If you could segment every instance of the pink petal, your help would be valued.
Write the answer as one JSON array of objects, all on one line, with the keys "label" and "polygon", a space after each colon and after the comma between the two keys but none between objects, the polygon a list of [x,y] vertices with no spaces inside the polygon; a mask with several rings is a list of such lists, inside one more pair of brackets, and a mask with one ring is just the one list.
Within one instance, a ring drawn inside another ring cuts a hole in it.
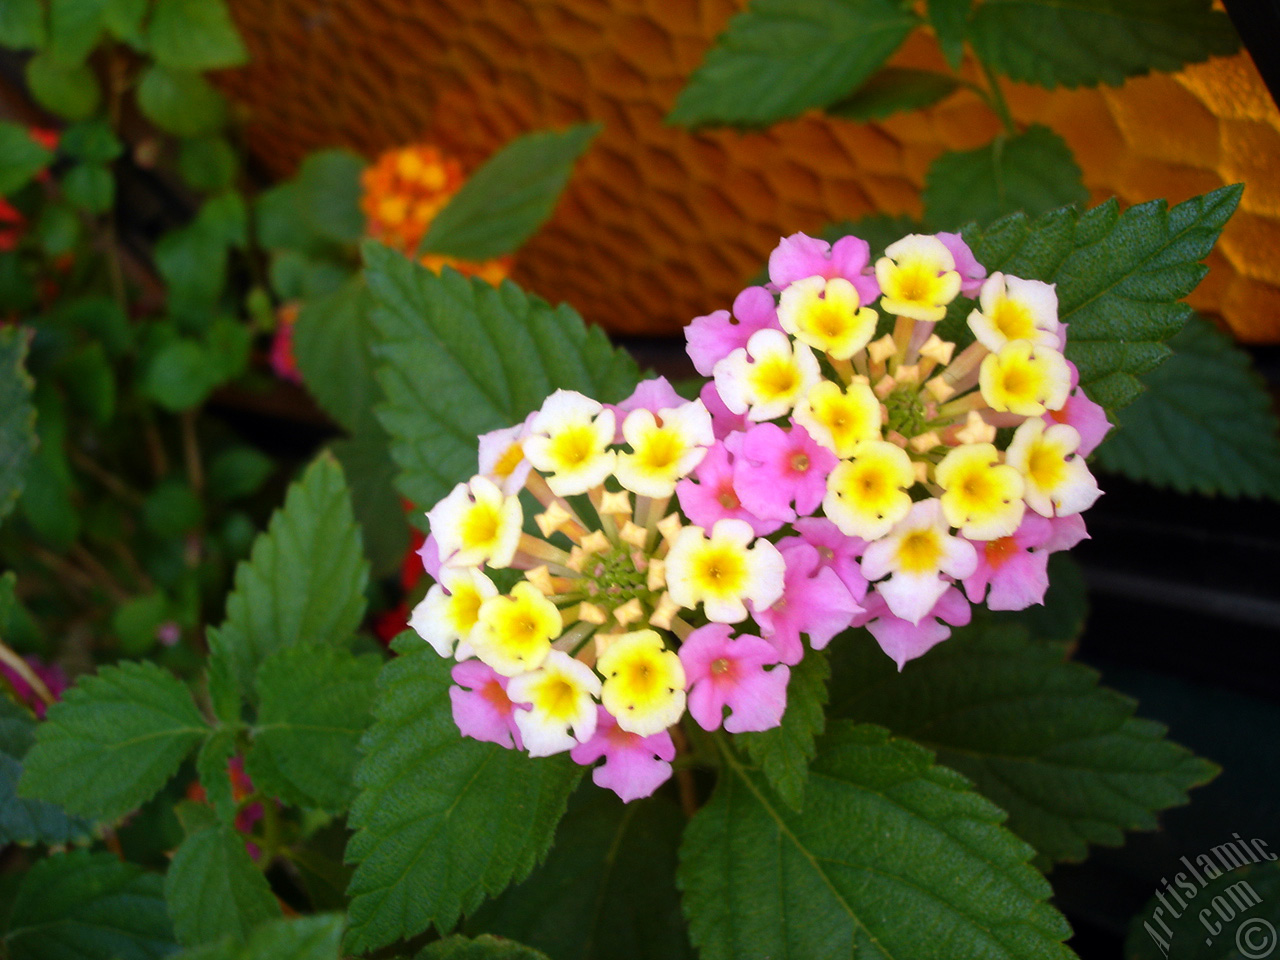
[{"label": "pink petal", "polygon": [[479,660],[468,660],[456,664],[451,671],[452,678],[457,685],[449,689],[454,719],[462,735],[486,742],[492,742],[508,748],[523,749],[519,731],[514,721],[514,712],[516,708],[506,696],[507,678],[501,676]]},{"label": "pink petal", "polygon": [[687,352],[698,372],[705,376],[711,376],[715,364],[736,349],[745,347],[752,334],[762,329],[771,328],[782,329],[777,319],[773,295],[763,287],[750,287],[740,292],[734,302],[732,317],[729,311],[718,310],[709,315],[696,318],[686,327]]},{"label": "pink petal", "polygon": [[591,739],[572,748],[570,754],[573,761],[582,765],[591,765],[604,756],[606,762],[593,770],[592,777],[597,786],[613,790],[625,802],[649,796],[671,776],[671,763],[676,753],[674,743],[668,731],[644,737],[621,730],[613,716],[601,706],[597,706],[596,732]]},{"label": "pink petal", "polygon": [[975,258],[972,251],[959,233],[938,232],[936,236],[952,254],[957,270],[961,277],[961,295],[972,298],[979,293],[983,281],[987,275],[986,269]]}]

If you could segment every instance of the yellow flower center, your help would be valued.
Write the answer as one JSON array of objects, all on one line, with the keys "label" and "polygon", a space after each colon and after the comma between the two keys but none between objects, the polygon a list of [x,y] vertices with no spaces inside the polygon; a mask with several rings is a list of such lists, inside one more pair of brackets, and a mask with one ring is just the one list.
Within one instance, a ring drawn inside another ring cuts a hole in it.
[{"label": "yellow flower center", "polygon": [[658,471],[668,469],[679,460],[684,451],[685,446],[680,437],[675,431],[660,428],[648,434],[641,449],[637,451],[637,456],[643,468]]},{"label": "yellow flower center", "polygon": [[753,373],[753,379],[757,394],[766,402],[790,396],[799,388],[800,380],[794,361],[784,357],[769,357],[757,363]]},{"label": "yellow flower center", "polygon": [[494,541],[501,529],[499,509],[490,504],[476,503],[471,507],[461,525],[460,533],[464,549],[473,549],[487,545]]},{"label": "yellow flower center", "polygon": [[596,437],[592,428],[586,424],[569,427],[561,431],[552,439],[550,452],[552,457],[564,468],[572,469],[590,460],[596,452]]},{"label": "yellow flower center", "polygon": [[898,547],[897,555],[899,569],[907,573],[918,573],[931,571],[936,569],[943,552],[938,532],[932,529],[915,531],[905,536]]},{"label": "yellow flower center", "polygon": [[498,460],[494,467],[494,474],[502,478],[509,477],[524,458],[523,448],[519,441],[511,444]]},{"label": "yellow flower center", "polygon": [[1034,484],[1042,490],[1054,490],[1066,480],[1067,466],[1065,459],[1050,445],[1041,443],[1036,445],[1030,453],[1027,463],[1027,472]]},{"label": "yellow flower center", "polygon": [[740,594],[747,578],[747,567],[739,550],[735,547],[719,545],[707,545],[701,552],[694,570],[696,581],[701,591],[715,595],[727,596]]},{"label": "yellow flower center", "polygon": [[992,323],[1008,340],[1033,339],[1036,333],[1036,329],[1033,317],[1029,309],[1023,303],[1006,298],[1000,300],[992,311],[990,317]]}]

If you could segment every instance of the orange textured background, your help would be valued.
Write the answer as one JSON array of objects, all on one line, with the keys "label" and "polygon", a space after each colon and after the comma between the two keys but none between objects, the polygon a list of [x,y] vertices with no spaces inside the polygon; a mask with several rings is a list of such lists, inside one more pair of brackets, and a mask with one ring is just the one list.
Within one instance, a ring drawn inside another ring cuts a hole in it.
[{"label": "orange textured background", "polygon": [[[472,169],[510,138],[534,129],[596,119],[606,127],[582,162],[553,220],[520,254],[514,278],[552,300],[567,300],[591,320],[620,333],[672,333],[694,316],[728,304],[745,280],[756,273],[780,235],[877,212],[918,214],[924,173],[939,152],[980,146],[997,133],[997,121],[975,95],[963,91],[934,108],[864,125],[813,115],[757,133],[714,131],[694,134],[664,125],[663,116],[715,37],[742,2],[711,0],[232,0],[232,9],[253,53],[250,68],[225,74],[220,82],[248,111],[250,147],[271,172],[286,176],[309,149],[343,143],[370,156],[387,147],[420,140],[434,142]],[[1238,179],[1249,183],[1240,209],[1210,260],[1211,273],[1191,300],[1197,308],[1218,315],[1246,342],[1280,342],[1280,115],[1246,53],[1167,75],[1136,79],[1118,89],[1051,92],[1016,85],[1006,89],[1017,121],[1045,123],[1062,133],[1076,153],[1096,201],[1115,194],[1128,204],[1163,196],[1175,202]],[[918,30],[894,61],[903,65],[943,67],[932,38]]]}]

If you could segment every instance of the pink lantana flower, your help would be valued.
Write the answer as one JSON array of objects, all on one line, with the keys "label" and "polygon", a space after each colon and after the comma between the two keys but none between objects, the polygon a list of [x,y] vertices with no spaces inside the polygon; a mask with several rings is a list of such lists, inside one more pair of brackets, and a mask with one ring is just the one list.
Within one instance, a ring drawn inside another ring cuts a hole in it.
[{"label": "pink lantana flower", "polygon": [[[712,623],[693,631],[680,648],[679,654],[687,679],[689,712],[704,730],[717,730],[722,724],[729,733],[761,731],[778,726],[786,707],[786,688],[789,677],[789,667],[779,664],[779,655],[772,645],[759,637],[747,635],[731,637],[732,628],[728,624]],[[725,719],[723,710],[727,705],[731,714]]]},{"label": "pink lantana flower", "polygon": [[926,615],[916,624],[895,616],[889,609],[886,601],[877,591],[867,596],[865,612],[854,619],[854,626],[865,625],[883,650],[897,665],[900,672],[906,662],[920,656],[950,636],[951,630],[946,624],[953,626],[966,626],[971,620],[971,608],[960,591],[953,587],[946,590]]},{"label": "pink lantana flower", "polygon": [[1074,364],[1067,361],[1071,376],[1071,391],[1066,402],[1060,409],[1047,411],[1042,417],[1047,424],[1062,423],[1072,426],[1080,434],[1080,444],[1076,451],[1079,456],[1088,456],[1100,445],[1112,426],[1107,418],[1104,408],[1090,399],[1080,387],[1078,370]]},{"label": "pink lantana flower", "polygon": [[709,315],[695,318],[686,328],[687,352],[698,372],[704,376],[710,376],[716,363],[737,349],[744,348],[752,335],[763,329],[782,329],[778,320],[773,295],[763,287],[748,287],[739,293],[733,304],[732,318],[729,311],[718,310]]},{"label": "pink lantana flower", "polygon": [[471,659],[455,664],[450,675],[456,685],[449,689],[454,721],[462,734],[484,742],[492,742],[508,748],[523,749],[521,735],[515,721],[516,706],[507,695],[508,678],[499,674],[481,660]]},{"label": "pink lantana flower", "polygon": [[977,261],[968,245],[959,233],[938,232],[936,236],[950,252],[955,262],[955,267],[961,278],[960,292],[963,296],[972,298],[979,292],[987,275],[986,269]]},{"label": "pink lantana flower", "polygon": [[[55,701],[60,700],[68,685],[66,675],[58,664],[47,664],[36,655],[27,655],[23,659],[38,679],[43,682],[49,693]],[[32,710],[38,718],[43,719],[48,706],[43,699],[18,671],[5,664],[0,664],[0,671],[11,686],[16,696]]]},{"label": "pink lantana flower", "polygon": [[792,526],[801,536],[779,540],[777,545],[784,553],[796,543],[808,543],[817,549],[821,565],[833,570],[847,589],[855,602],[861,603],[868,590],[868,582],[861,570],[860,559],[868,543],[860,538],[844,534],[830,519],[809,517],[796,520]]},{"label": "pink lantana flower", "polygon": [[735,414],[727,407],[716,389],[714,382],[707,382],[700,391],[699,398],[712,418],[713,435],[718,440],[723,440],[733,434],[746,430],[751,422],[745,413]]},{"label": "pink lantana flower", "polygon": [[709,448],[703,460],[693,471],[692,476],[676,483],[676,492],[681,508],[692,523],[708,529],[721,519],[738,519],[748,523],[758,537],[777,531],[783,525],[781,520],[765,520],[746,510],[734,486],[734,469],[733,458],[723,443],[718,442]]},{"label": "pink lantana flower", "polygon": [[796,233],[782,240],[769,257],[768,267],[771,286],[779,292],[794,282],[818,275],[825,279],[844,278],[854,285],[862,305],[868,305],[880,295],[880,288],[874,274],[868,272],[870,265],[870,248],[867,242],[855,236],[846,236],[836,241],[834,246],[823,240]]},{"label": "pink lantana flower", "polygon": [[1053,534],[1053,522],[1028,510],[1017,530],[1012,535],[984,542],[974,542],[977,555],[977,566],[974,573],[963,581],[965,592],[971,602],[980,603],[985,595],[988,608],[994,610],[1020,610],[1042,602],[1048,586],[1047,566],[1049,551],[1043,548]]},{"label": "pink lantana flower", "polygon": [[423,568],[428,575],[434,580],[438,580],[443,561],[440,556],[439,547],[434,534],[429,534],[416,552],[421,559]]},{"label": "pink lantana flower", "polygon": [[1049,518],[1052,528],[1052,533],[1044,545],[1044,549],[1050,553],[1073,549],[1078,543],[1090,538],[1082,515],[1076,514],[1063,517]]},{"label": "pink lantana flower", "polygon": [[569,756],[580,765],[591,765],[603,757],[605,762],[592,770],[592,780],[598,786],[612,790],[625,802],[649,796],[671,776],[676,750],[669,731],[665,730],[649,736],[641,736],[621,729],[616,720],[603,706],[597,706],[598,718],[595,732],[591,739],[572,748]]},{"label": "pink lantana flower", "polygon": [[801,634],[808,634],[813,649],[824,649],[835,635],[847,628],[862,608],[854,599],[833,569],[822,565],[817,548],[792,537],[793,544],[782,552],[786,565],[783,597],[770,608],[753,612],[762,634],[772,643],[782,663],[789,665],[798,664],[805,654]]},{"label": "pink lantana flower", "polygon": [[754,426],[744,433],[728,438],[725,443],[735,455],[734,486],[746,510],[763,519],[793,521],[800,515],[809,515],[821,504],[826,494],[827,477],[839,461],[835,454],[815,441],[802,426],[796,425],[788,430],[769,423]]},{"label": "pink lantana flower", "polygon": [[605,404],[606,408],[614,410],[617,427],[614,442],[620,444],[625,442],[622,426],[628,414],[639,409],[647,410],[657,416],[662,409],[674,409],[684,405],[688,402],[677,393],[665,377],[656,377],[641,381],[629,397],[615,405]]}]

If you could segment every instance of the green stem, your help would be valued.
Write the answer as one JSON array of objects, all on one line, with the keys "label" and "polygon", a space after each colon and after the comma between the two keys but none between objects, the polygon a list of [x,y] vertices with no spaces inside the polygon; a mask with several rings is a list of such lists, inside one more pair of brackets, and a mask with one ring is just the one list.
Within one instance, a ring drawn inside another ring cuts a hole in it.
[{"label": "green stem", "polygon": [[1018,130],[996,76],[988,64],[984,60],[979,60],[988,85],[986,98],[988,103],[999,118],[1007,133],[1011,135],[1016,135]]}]

